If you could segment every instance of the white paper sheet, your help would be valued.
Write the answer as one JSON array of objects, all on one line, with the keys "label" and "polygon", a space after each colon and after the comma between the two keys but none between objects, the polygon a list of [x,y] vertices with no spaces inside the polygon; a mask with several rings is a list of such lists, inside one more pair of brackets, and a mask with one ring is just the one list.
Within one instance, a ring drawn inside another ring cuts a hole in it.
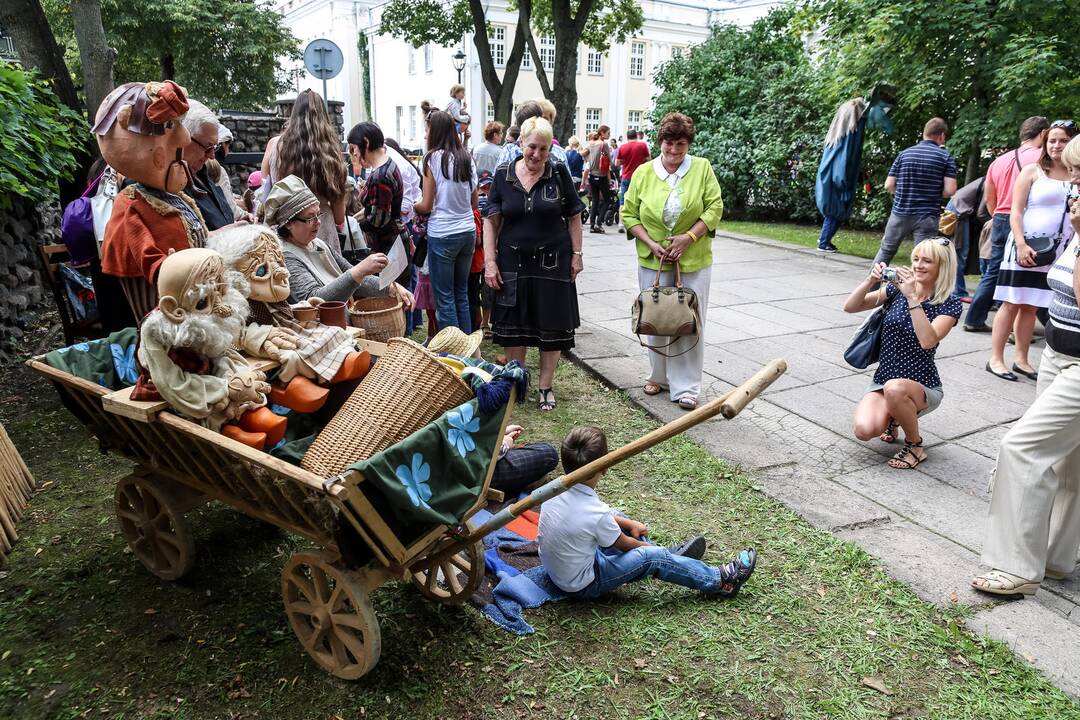
[{"label": "white paper sheet", "polygon": [[408,259],[402,242],[399,236],[395,241],[390,251],[387,255],[388,259],[388,264],[379,274],[379,288],[384,289],[397,279],[405,270],[408,265]]}]

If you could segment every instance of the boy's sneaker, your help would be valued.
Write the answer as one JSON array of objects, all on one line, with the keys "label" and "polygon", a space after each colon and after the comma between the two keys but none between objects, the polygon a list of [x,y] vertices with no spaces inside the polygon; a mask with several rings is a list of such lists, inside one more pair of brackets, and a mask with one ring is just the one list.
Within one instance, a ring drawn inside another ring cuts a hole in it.
[{"label": "boy's sneaker", "polygon": [[819,251],[827,253],[838,253],[839,251],[837,247],[831,243],[826,245],[817,247]]},{"label": "boy's sneaker", "polygon": [[749,579],[756,565],[756,552],[752,547],[743,550],[731,561],[719,567],[722,581],[721,587],[711,594],[725,598],[732,598],[736,596],[744,583]]},{"label": "boy's sneaker", "polygon": [[671,546],[668,549],[672,554],[698,560],[702,558],[706,549],[706,541],[703,536],[698,535],[690,538],[681,544],[676,546]]}]

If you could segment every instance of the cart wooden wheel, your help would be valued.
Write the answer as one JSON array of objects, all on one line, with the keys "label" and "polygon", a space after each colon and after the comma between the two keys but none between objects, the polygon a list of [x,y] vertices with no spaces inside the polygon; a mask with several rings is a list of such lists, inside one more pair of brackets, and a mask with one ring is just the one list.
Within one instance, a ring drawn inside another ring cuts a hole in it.
[{"label": "cart wooden wheel", "polygon": [[129,475],[120,480],[115,491],[115,509],[122,531],[133,553],[150,572],[162,579],[170,581],[180,578],[190,569],[194,556],[193,536],[184,515],[186,508],[181,500],[166,483],[159,483],[140,475]]},{"label": "cart wooden wheel", "polygon": [[[478,589],[483,579],[485,572],[482,541],[478,540],[454,554],[446,556],[436,563],[425,565],[425,559],[420,560],[415,567],[420,567],[411,573],[412,581],[423,595],[437,602],[448,604],[461,604],[468,600]],[[467,525],[467,531],[471,531],[472,525]]]},{"label": "cart wooden wheel", "polygon": [[342,679],[355,680],[370,671],[379,660],[381,649],[381,633],[375,613],[365,590],[354,573],[342,569],[325,553],[317,551],[294,553],[282,571],[282,592],[286,613],[294,631],[309,656],[324,670]]}]

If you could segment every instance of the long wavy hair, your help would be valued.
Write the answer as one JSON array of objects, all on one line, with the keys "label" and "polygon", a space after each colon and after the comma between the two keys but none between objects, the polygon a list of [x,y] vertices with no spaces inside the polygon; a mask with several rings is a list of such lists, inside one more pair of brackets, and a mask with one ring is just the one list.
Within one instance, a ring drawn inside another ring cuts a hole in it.
[{"label": "long wavy hair", "polygon": [[321,95],[311,90],[305,90],[298,95],[277,147],[278,159],[278,173],[282,177],[295,175],[302,179],[320,200],[332,203],[346,193],[345,178],[347,171],[337,130],[330,120]]},{"label": "long wavy hair", "polygon": [[[428,134],[427,145],[428,153],[424,160],[425,166],[429,165],[432,153],[439,150],[443,151],[440,159],[442,176],[446,179],[458,182],[470,182],[472,175],[472,157],[463,146],[454,121],[449,114],[443,111],[435,110],[428,115]],[[433,176],[436,170],[432,168]]]}]

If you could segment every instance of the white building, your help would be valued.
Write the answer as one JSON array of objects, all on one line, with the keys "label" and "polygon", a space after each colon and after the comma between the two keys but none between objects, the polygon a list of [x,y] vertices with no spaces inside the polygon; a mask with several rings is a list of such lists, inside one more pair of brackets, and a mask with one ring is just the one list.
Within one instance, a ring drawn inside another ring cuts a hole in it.
[{"label": "white building", "polygon": [[[279,0],[276,6],[303,47],[316,38],[332,39],[343,51],[346,66],[340,76],[327,82],[329,99],[345,101],[346,128],[369,117],[405,147],[420,148],[424,142],[420,105],[424,99],[441,109],[449,102],[449,88],[458,81],[451,57],[461,48],[467,57],[462,76],[474,138],[481,138],[484,124],[493,117],[493,107],[483,82],[471,34],[465,34],[460,44],[450,47],[431,45],[413,48],[401,39],[379,34],[383,3],[373,0]],[[602,124],[610,125],[614,138],[624,134],[628,127],[641,127],[657,91],[652,79],[656,67],[708,37],[710,26],[724,21],[746,25],[779,3],[760,0],[641,0],[645,20],[638,35],[599,54],[583,45],[579,49],[577,76],[578,108],[559,108],[560,113],[574,112],[576,134],[586,134]],[[487,15],[494,61],[500,70],[513,42],[517,13],[506,11],[506,0],[489,0]],[[526,51],[514,93],[515,103],[542,95],[531,59]],[[357,37],[361,32],[367,34],[371,108],[364,107]],[[537,37],[540,55],[551,77],[555,49],[553,37]],[[307,74],[298,66],[297,87],[322,90],[322,81]]]}]

